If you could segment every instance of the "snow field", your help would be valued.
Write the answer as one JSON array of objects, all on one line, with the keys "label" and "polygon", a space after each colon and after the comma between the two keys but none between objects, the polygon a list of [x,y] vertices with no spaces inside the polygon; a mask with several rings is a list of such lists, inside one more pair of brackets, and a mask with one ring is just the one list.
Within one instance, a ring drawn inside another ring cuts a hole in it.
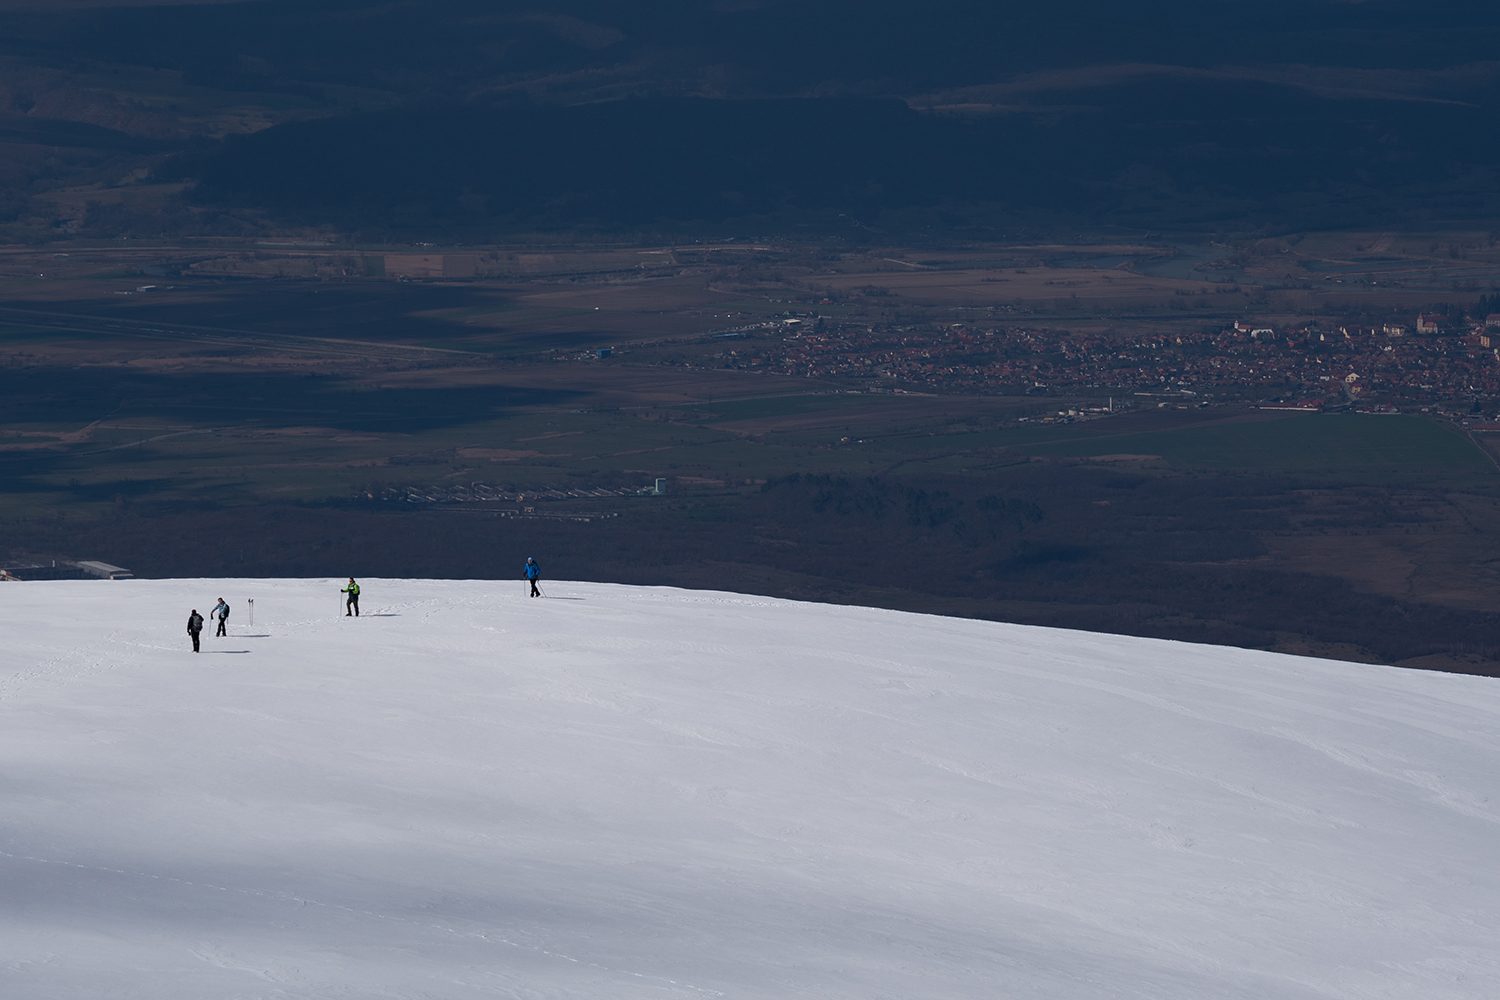
[{"label": "snow field", "polygon": [[[169,581],[27,583],[0,587],[0,996],[23,998],[783,998],[1448,998],[1493,996],[1500,973],[1500,682],[1230,649],[702,592],[554,582],[534,601],[519,582],[362,581],[364,618],[335,617],[339,581]],[[192,654],[184,621],[222,595],[233,605],[229,635]]]}]

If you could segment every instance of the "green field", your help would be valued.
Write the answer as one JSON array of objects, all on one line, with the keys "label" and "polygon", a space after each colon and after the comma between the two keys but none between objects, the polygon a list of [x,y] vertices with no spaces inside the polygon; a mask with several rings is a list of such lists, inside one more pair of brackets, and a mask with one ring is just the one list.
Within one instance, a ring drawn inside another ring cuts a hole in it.
[{"label": "green field", "polygon": [[1157,432],[1100,435],[1097,424],[1079,426],[1074,435],[1044,442],[1018,444],[1017,449],[1035,455],[1082,457],[1117,454],[1156,455],[1171,465],[1185,468],[1311,472],[1362,469],[1449,469],[1457,471],[1493,471],[1493,466],[1469,440],[1432,421],[1414,416],[1302,415],[1250,423],[1218,423]]},{"label": "green field", "polygon": [[834,412],[856,406],[870,406],[869,397],[861,395],[822,393],[824,394],[791,395],[712,402],[688,409],[693,417],[706,423],[733,423],[742,421],[827,412]]},{"label": "green field", "polygon": [[[1271,416],[1246,410],[1140,411],[1071,424],[1017,423],[1018,400],[831,393],[825,390],[670,407],[596,410],[523,402],[504,391],[363,389],[315,379],[296,383],[247,381],[221,393],[173,395],[174,383],[100,404],[91,427],[86,419],[12,421],[0,447],[7,485],[0,493],[0,517],[34,518],[135,506],[238,505],[285,501],[317,502],[347,498],[371,484],[439,487],[473,481],[521,486],[625,485],[676,476],[687,492],[736,488],[797,472],[855,477],[936,475],[1001,476],[1027,460],[1136,455],[1163,474],[1179,471],[1294,474],[1314,483],[1331,478],[1434,477],[1489,483],[1497,469],[1467,438],[1435,421],[1409,416],[1315,415]],[[66,444],[46,433],[77,435]]]}]

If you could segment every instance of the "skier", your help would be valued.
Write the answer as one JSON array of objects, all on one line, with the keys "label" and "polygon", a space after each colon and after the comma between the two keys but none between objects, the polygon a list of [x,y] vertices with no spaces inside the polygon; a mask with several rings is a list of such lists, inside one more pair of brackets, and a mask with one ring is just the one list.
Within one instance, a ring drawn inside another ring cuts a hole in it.
[{"label": "skier", "polygon": [[525,568],[525,576],[530,584],[530,597],[536,597],[541,596],[537,583],[540,573],[540,569],[533,557],[528,557]]},{"label": "skier", "polygon": [[348,582],[348,586],[342,589],[341,593],[347,594],[346,612],[346,616],[359,616],[359,600],[360,588],[352,576]]},{"label": "skier", "polygon": [[193,609],[187,623],[187,631],[191,638],[194,652],[200,652],[200,635],[204,622],[203,618],[196,609]]},{"label": "skier", "polygon": [[222,637],[227,636],[226,625],[227,618],[230,612],[230,608],[221,596],[218,600],[218,604],[211,610],[210,617],[217,619],[217,626],[216,637]]}]

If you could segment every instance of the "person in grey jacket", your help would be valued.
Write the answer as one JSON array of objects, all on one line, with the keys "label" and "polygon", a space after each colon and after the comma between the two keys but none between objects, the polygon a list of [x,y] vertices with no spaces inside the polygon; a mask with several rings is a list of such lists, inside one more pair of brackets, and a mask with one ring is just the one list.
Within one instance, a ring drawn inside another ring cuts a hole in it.
[{"label": "person in grey jacket", "polygon": [[218,599],[218,603],[211,611],[210,616],[217,621],[217,626],[216,637],[227,637],[226,624],[230,611],[229,607],[222,597]]},{"label": "person in grey jacket", "polygon": [[204,620],[197,610],[193,608],[187,623],[187,631],[191,638],[194,653],[200,652],[200,634],[203,628]]}]

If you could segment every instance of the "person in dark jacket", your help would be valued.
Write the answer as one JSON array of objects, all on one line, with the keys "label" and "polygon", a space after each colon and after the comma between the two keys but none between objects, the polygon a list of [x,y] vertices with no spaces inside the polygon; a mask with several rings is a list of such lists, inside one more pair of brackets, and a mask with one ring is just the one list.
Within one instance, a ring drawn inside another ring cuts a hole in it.
[{"label": "person in dark jacket", "polygon": [[227,637],[226,624],[230,611],[229,607],[222,597],[218,600],[218,604],[211,610],[211,617],[217,620],[217,626],[216,637]]},{"label": "person in dark jacket", "polygon": [[348,586],[341,591],[341,593],[347,594],[346,611],[346,616],[359,616],[359,601],[360,587],[353,578],[349,578]]},{"label": "person in dark jacket", "polygon": [[528,557],[525,568],[525,576],[530,584],[530,597],[536,597],[541,596],[537,583],[539,578],[540,570],[539,566],[532,557]]},{"label": "person in dark jacket", "polygon": [[187,631],[191,638],[194,653],[200,652],[200,635],[204,622],[203,618],[196,609],[193,609],[187,622]]}]

